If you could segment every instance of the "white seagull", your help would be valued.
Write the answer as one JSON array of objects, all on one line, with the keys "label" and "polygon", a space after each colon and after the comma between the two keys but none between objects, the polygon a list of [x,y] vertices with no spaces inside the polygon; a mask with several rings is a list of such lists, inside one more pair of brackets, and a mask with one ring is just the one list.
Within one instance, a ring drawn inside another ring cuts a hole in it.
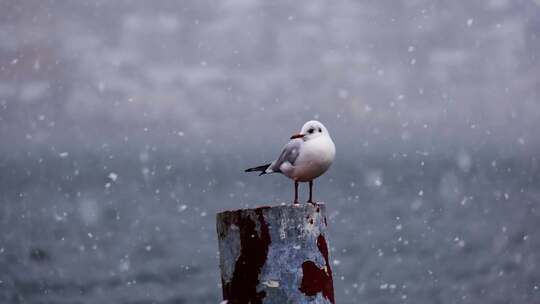
[{"label": "white seagull", "polygon": [[294,180],[295,189],[294,204],[298,204],[298,186],[299,182],[309,182],[309,198],[308,203],[313,203],[312,198],[312,194],[313,180],[326,172],[331,165],[335,157],[335,146],[325,126],[320,121],[312,120],[305,123],[299,133],[291,137],[289,142],[284,146],[278,159],[268,164],[246,169],[245,172],[261,171],[260,175],[275,173],[281,173]]}]

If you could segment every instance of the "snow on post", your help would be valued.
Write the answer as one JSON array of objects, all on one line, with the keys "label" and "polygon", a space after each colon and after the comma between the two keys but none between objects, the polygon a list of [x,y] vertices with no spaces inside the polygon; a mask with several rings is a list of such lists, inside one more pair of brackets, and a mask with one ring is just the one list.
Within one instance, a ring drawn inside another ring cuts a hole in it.
[{"label": "snow on post", "polygon": [[222,212],[217,214],[217,225],[223,298],[225,304],[272,304],[295,303],[334,304],[333,278],[329,260],[329,248],[325,237],[327,225],[325,207],[323,203],[275,206]]}]

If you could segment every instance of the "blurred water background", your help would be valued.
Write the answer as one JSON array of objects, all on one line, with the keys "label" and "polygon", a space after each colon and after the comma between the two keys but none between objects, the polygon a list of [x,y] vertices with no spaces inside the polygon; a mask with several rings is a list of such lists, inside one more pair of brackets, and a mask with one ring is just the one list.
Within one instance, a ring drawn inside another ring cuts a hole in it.
[{"label": "blurred water background", "polygon": [[540,136],[540,2],[531,0],[447,1],[245,1],[106,1],[0,0],[0,303],[219,303],[221,299],[214,214],[222,210],[291,201],[293,184],[282,176],[258,177],[244,174],[241,169],[275,158],[281,146],[307,120],[315,118],[325,122],[337,145],[337,161],[328,173],[316,181],[315,198],[328,203],[330,240],[337,303],[540,303]]}]

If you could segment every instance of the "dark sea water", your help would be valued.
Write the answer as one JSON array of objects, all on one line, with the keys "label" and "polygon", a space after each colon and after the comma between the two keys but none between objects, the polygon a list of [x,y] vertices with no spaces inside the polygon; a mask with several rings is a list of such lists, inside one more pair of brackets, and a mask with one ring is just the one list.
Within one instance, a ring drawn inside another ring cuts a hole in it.
[{"label": "dark sea water", "polygon": [[[293,185],[285,177],[245,175],[240,169],[245,161],[223,162],[214,160],[182,162],[165,153],[143,153],[113,158],[82,154],[52,154],[1,160],[0,168],[0,303],[220,303],[221,296],[214,214],[222,210],[290,201]],[[479,155],[462,155],[456,159],[443,157],[404,155],[386,158],[373,156],[360,160],[338,160],[333,168],[316,182],[315,198],[328,204],[329,234],[337,303],[540,303],[540,204],[539,167],[535,159],[494,159]],[[305,188],[300,196],[305,199]]]}]

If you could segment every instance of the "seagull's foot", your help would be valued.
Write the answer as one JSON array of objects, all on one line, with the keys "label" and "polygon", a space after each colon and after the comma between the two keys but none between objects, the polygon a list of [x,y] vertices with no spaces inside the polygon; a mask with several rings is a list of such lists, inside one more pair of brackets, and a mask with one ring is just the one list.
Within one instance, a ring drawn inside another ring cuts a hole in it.
[{"label": "seagull's foot", "polygon": [[293,201],[293,205],[298,205],[301,204],[297,201]]},{"label": "seagull's foot", "polygon": [[305,203],[311,204],[315,206],[317,205],[316,202],[311,201],[313,200],[309,200]]}]

